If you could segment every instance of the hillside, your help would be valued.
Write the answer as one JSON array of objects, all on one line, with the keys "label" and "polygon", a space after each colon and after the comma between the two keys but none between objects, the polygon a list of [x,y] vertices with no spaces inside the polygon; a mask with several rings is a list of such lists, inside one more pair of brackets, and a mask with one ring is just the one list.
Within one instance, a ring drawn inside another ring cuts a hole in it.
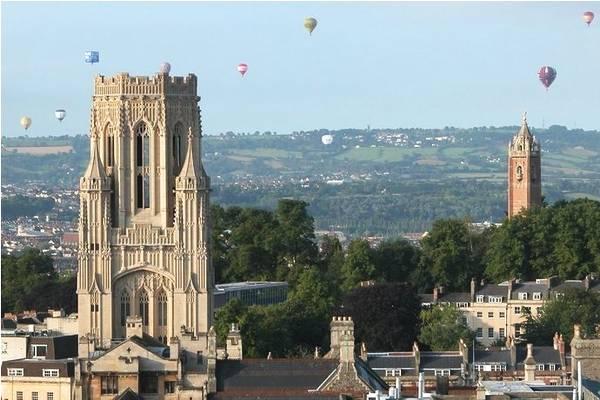
[{"label": "hillside", "polygon": [[[507,143],[518,126],[462,129],[448,127],[441,129],[350,129],[334,131],[322,130],[281,135],[267,133],[241,134],[228,133],[203,138],[203,160],[215,188],[213,200],[224,205],[240,205],[272,208],[280,197],[299,197],[309,202],[318,228],[325,229],[336,227],[354,234],[371,233],[387,235],[427,229],[435,218],[467,216],[474,220],[503,218],[505,207],[505,164]],[[545,129],[533,129],[542,146],[543,191],[547,201],[552,202],[562,198],[600,197],[600,131],[569,130],[559,125]],[[89,150],[89,140],[86,136],[66,137],[3,138],[2,155],[2,183],[22,184],[28,181],[39,181],[57,187],[74,188],[87,163]],[[323,135],[332,135],[332,143],[327,145],[322,143]]]}]

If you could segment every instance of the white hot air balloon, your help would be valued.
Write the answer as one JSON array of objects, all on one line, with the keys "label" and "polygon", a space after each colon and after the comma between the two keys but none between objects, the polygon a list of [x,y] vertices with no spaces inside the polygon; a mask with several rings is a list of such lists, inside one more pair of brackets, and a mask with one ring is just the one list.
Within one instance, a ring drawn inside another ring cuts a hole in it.
[{"label": "white hot air balloon", "polygon": [[168,74],[170,73],[171,67],[170,63],[166,62],[164,62],[160,64],[160,73]]},{"label": "white hot air balloon", "polygon": [[55,116],[61,123],[66,116],[66,111],[63,109],[57,109],[55,112]]},{"label": "white hot air balloon", "polygon": [[333,141],[333,136],[328,134],[327,135],[323,135],[321,138],[322,143],[325,145],[330,145]]}]

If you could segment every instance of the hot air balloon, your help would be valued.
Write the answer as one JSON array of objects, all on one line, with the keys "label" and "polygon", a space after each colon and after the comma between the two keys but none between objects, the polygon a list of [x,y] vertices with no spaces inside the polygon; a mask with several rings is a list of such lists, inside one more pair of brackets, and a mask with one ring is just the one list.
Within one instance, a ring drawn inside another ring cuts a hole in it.
[{"label": "hot air balloon", "polygon": [[166,62],[164,62],[160,64],[160,70],[159,68],[160,73],[169,74],[170,72],[171,67],[170,63]]},{"label": "hot air balloon", "polygon": [[318,23],[316,19],[312,17],[308,17],[304,19],[304,26],[309,33],[311,35],[312,35],[312,31],[316,28],[317,24]]},{"label": "hot air balloon", "polygon": [[31,126],[32,121],[30,117],[25,116],[20,119],[20,123],[22,127],[26,130]]},{"label": "hot air balloon", "polygon": [[86,63],[94,64],[99,62],[99,52],[97,51],[86,51],[84,54],[84,59]]},{"label": "hot air balloon", "polygon": [[57,109],[55,112],[55,116],[61,123],[63,119],[64,119],[66,115],[66,111],[63,109]]},{"label": "hot air balloon", "polygon": [[557,73],[555,69],[549,66],[544,66],[542,67],[541,67],[538,73],[539,80],[540,80],[547,90],[554,81],[557,75]]},{"label": "hot air balloon", "polygon": [[590,11],[585,11],[582,17],[584,22],[589,26],[593,20],[594,18],[594,13]]},{"label": "hot air balloon", "polygon": [[321,138],[321,140],[324,145],[328,145],[332,143],[333,141],[333,136],[328,134],[327,135],[323,135]]},{"label": "hot air balloon", "polygon": [[248,68],[247,64],[242,63],[237,66],[238,73],[239,72],[242,76],[242,77],[244,76],[248,69]]}]

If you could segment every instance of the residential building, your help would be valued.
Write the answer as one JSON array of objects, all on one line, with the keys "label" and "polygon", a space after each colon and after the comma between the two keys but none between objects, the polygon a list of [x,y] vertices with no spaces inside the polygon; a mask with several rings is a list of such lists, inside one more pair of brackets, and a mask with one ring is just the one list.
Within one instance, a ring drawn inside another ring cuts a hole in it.
[{"label": "residential building", "polygon": [[68,400],[75,399],[76,388],[75,381],[75,374],[77,350],[77,335],[69,336],[55,336],[51,337],[33,336],[28,337],[26,357],[12,360],[3,360],[1,369],[2,381],[2,400]]}]

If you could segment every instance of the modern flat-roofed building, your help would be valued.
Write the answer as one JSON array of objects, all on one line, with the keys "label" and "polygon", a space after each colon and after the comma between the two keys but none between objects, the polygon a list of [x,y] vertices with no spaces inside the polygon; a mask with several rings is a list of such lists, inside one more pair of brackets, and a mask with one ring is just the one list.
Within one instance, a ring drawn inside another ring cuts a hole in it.
[{"label": "modern flat-roofed building", "polygon": [[247,282],[240,282],[221,284],[215,285],[214,298],[214,306],[215,310],[224,305],[230,300],[236,298],[240,299],[245,305],[269,305],[283,302],[287,299],[288,287],[288,282],[249,281]]}]

